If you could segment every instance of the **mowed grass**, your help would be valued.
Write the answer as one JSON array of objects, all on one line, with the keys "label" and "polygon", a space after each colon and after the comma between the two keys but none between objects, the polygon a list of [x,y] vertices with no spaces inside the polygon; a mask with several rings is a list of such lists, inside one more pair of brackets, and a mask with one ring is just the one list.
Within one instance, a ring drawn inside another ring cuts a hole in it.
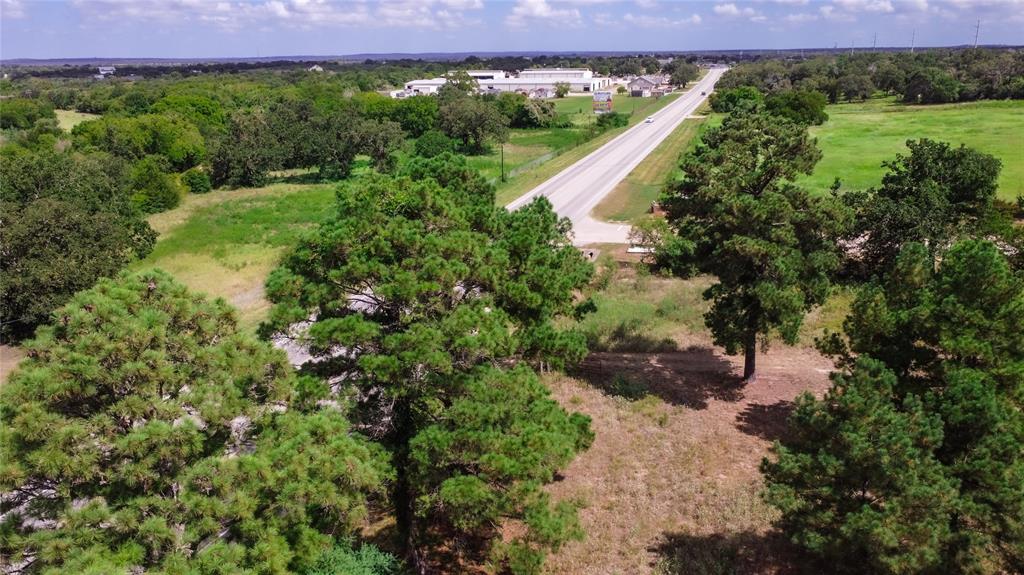
[{"label": "mowed grass", "polygon": [[77,124],[100,117],[100,115],[78,112],[70,110],[55,110],[55,114],[60,128],[65,131],[70,132]]},{"label": "mowed grass", "polygon": [[666,183],[679,176],[679,157],[694,144],[706,120],[702,118],[692,118],[685,120],[612,191],[592,212],[595,217],[602,220],[632,222],[648,213],[651,203],[658,199]]},{"label": "mowed grass", "polygon": [[334,208],[334,185],[275,184],[264,188],[237,190],[218,190],[201,196],[190,196],[177,209],[152,216],[149,222],[160,235],[154,250],[146,259],[133,265],[135,269],[158,267],[168,272],[192,289],[216,297],[222,297],[239,310],[241,324],[244,329],[254,329],[266,316],[269,305],[263,294],[263,284],[285,251],[295,244],[302,232],[329,217]]},{"label": "mowed grass", "polygon": [[987,101],[945,105],[905,106],[888,99],[876,99],[863,103],[828,106],[829,121],[810,130],[824,154],[812,175],[800,179],[799,183],[819,192],[827,191],[837,176],[845,189],[862,189],[879,185],[885,170],[880,164],[908,151],[904,143],[909,139],[927,138],[948,142],[956,147],[962,144],[993,155],[1002,161],[1002,170],[999,181],[999,197],[1008,201],[1024,193],[1024,101]]}]

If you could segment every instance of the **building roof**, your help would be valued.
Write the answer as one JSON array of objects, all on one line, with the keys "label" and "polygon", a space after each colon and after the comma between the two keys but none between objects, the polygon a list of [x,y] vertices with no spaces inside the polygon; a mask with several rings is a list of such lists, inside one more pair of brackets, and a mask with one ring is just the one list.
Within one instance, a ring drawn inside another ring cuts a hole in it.
[{"label": "building roof", "polygon": [[639,76],[629,82],[629,88],[638,87],[653,87],[659,84],[659,82],[651,77],[643,76]]}]

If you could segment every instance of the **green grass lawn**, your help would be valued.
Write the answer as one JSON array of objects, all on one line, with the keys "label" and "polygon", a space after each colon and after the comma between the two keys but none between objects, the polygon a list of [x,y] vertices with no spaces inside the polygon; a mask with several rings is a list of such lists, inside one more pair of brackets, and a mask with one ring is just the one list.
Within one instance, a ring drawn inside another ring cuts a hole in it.
[{"label": "green grass lawn", "polygon": [[651,203],[657,200],[666,182],[680,175],[679,164],[679,157],[694,144],[706,120],[705,118],[694,118],[685,120],[612,191],[592,212],[595,217],[602,220],[631,222],[647,214]]},{"label": "green grass lawn", "polygon": [[909,139],[929,138],[957,145],[963,144],[998,157],[1003,164],[999,185],[999,197],[1008,200],[1024,194],[1024,101],[990,101],[959,104],[923,106],[905,106],[888,99],[878,99],[863,103],[828,106],[829,121],[811,130],[823,152],[823,157],[812,175],[798,182],[818,191],[826,191],[836,177],[841,178],[844,189],[862,189],[878,185],[885,170],[881,166],[882,162],[894,159],[897,153],[906,153],[905,141]]},{"label": "green grass lawn", "polygon": [[237,190],[217,190],[205,195],[190,196],[176,209],[149,217],[150,223],[160,235],[154,251],[144,260],[133,265],[135,269],[158,267],[170,273],[190,288],[212,296],[223,297],[238,309],[242,328],[253,329],[264,319],[269,306],[263,295],[263,285],[268,274],[277,264],[282,253],[295,244],[302,230],[326,219],[334,209],[334,185],[275,184],[264,188]]},{"label": "green grass lawn", "polygon": [[68,132],[70,132],[77,124],[100,117],[100,115],[86,113],[82,113],[70,110],[54,110],[60,128]]}]

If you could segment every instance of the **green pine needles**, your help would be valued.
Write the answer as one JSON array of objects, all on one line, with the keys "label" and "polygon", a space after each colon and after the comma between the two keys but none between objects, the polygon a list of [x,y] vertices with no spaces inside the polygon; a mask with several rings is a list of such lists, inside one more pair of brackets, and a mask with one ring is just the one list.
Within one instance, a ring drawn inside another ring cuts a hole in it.
[{"label": "green pine needles", "polygon": [[995,244],[980,239],[953,244],[935,270],[931,252],[920,244],[908,244],[884,279],[868,286],[861,292],[845,325],[848,341],[835,336],[822,343],[823,350],[838,356],[841,372],[834,376],[832,390],[820,401],[807,395],[800,399],[793,420],[794,437],[776,446],[777,460],[763,463],[768,485],[766,499],[782,511],[782,527],[801,545],[852,573],[963,573],[994,574],[1024,571],[1024,350],[1024,280],[1013,272]]},{"label": "green pine needles", "polygon": [[192,293],[160,271],[101,280],[94,288],[76,294],[26,346],[30,355],[4,386],[0,398],[0,490],[3,494],[0,551],[9,563],[31,573],[123,573],[138,569],[150,573],[289,573],[303,570],[340,535],[351,532],[367,513],[367,498],[380,493],[393,475],[383,450],[354,433],[341,410],[302,407],[316,404],[306,391],[318,386],[300,384],[281,352],[238,331],[234,314],[222,300],[210,301]]},{"label": "green pine needles", "polygon": [[[540,488],[592,441],[588,417],[564,412],[525,364],[511,368],[518,361],[559,366],[578,361],[586,351],[582,334],[559,328],[558,319],[574,312],[578,290],[587,284],[593,268],[567,239],[568,222],[560,220],[543,198],[511,214],[494,203],[494,189],[460,157],[445,153],[431,159],[417,158],[397,176],[373,176],[339,189],[337,215],[304,238],[268,281],[268,295],[276,304],[264,333],[289,334],[295,324],[315,318],[299,338],[315,358],[304,369],[336,382],[340,393],[358,397],[353,416],[359,427],[389,448],[397,477],[390,493],[403,545],[414,567],[487,557],[517,573],[537,573],[545,552],[580,534],[574,507],[552,504]],[[499,537],[503,525],[522,526],[509,541]],[[454,558],[424,552],[431,549],[452,549]]]}]

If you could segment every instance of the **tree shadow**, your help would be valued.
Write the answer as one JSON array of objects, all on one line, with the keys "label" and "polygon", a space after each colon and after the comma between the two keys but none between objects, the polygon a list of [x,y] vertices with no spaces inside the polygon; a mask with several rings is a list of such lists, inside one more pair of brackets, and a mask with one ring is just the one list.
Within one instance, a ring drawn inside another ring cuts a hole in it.
[{"label": "tree shadow", "polygon": [[709,347],[692,346],[684,350],[662,353],[623,353],[599,352],[590,354],[572,374],[609,394],[632,399],[638,399],[647,395],[653,395],[672,405],[680,405],[695,409],[707,409],[709,400],[718,400],[734,402],[742,399],[743,384],[740,377],[733,372],[733,364]]},{"label": "tree shadow", "polygon": [[328,178],[322,177],[319,171],[314,170],[306,172],[274,175],[268,178],[267,183],[270,184],[314,184],[335,181]]},{"label": "tree shadow", "polygon": [[747,531],[737,533],[702,535],[675,533],[664,534],[658,543],[648,550],[657,554],[658,558],[655,563],[655,572],[666,575],[798,575],[803,573],[822,572],[816,569],[812,571],[807,567],[808,561],[797,547],[790,542],[778,531],[773,530],[766,533]]},{"label": "tree shadow", "polygon": [[609,332],[598,334],[592,333],[588,334],[588,346],[591,350],[610,352],[617,352],[650,353],[678,351],[678,344],[670,338],[662,338],[652,337],[641,321],[633,319],[622,321]]},{"label": "tree shadow", "polygon": [[737,429],[746,434],[770,441],[781,440],[786,438],[789,431],[788,420],[796,406],[792,401],[780,400],[770,405],[760,404],[749,404],[737,417]]}]

